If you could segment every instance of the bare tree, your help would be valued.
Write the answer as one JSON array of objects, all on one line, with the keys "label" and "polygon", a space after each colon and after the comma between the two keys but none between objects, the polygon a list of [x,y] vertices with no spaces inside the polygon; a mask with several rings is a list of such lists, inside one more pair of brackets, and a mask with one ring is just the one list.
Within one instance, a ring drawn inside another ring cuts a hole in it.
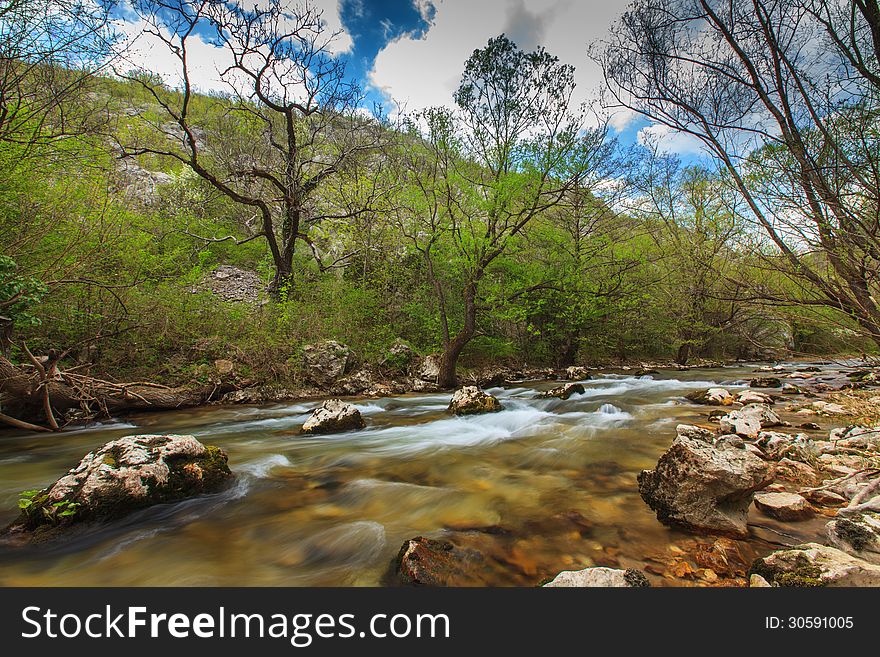
[{"label": "bare tree", "polygon": [[0,6],[0,141],[11,142],[28,147],[51,143],[66,137],[79,135],[94,129],[101,116],[96,103],[87,106],[82,102],[84,94],[89,91],[89,80],[108,65],[116,35],[108,17],[114,3],[98,3],[85,0],[5,0]]},{"label": "bare tree", "polygon": [[791,281],[795,294],[765,287],[760,296],[775,301],[838,309],[855,321],[864,334],[880,344],[880,312],[875,295],[878,290],[880,155],[876,62],[877,6],[872,0],[854,2],[842,22],[844,2],[804,0],[750,0],[736,3],[719,0],[638,0],[612,30],[610,38],[591,53],[602,66],[615,104],[633,110],[661,125],[699,140],[725,173],[724,178],[748,206],[746,213],[761,229],[771,245],[764,258]]},{"label": "bare tree", "polygon": [[[159,142],[122,144],[125,155],[155,154],[181,161],[216,190],[234,202],[252,208],[259,216],[259,229],[238,242],[265,239],[272,257],[275,273],[272,289],[277,296],[293,281],[293,264],[297,243],[307,242],[323,267],[319,251],[309,235],[309,228],[326,219],[344,219],[369,210],[369,202],[360,207],[327,207],[318,202],[319,193],[333,180],[369,159],[383,142],[386,132],[380,122],[359,112],[363,97],[358,86],[347,77],[343,60],[333,57],[332,46],[338,34],[328,30],[319,11],[307,3],[289,10],[281,0],[276,0],[248,9],[219,0],[161,0],[141,3],[140,11],[148,26],[145,32],[163,43],[176,60],[179,71],[179,86],[171,92],[152,76],[129,74],[126,78],[145,87],[164,115],[150,125]],[[229,62],[219,74],[229,90],[222,102],[224,113],[213,132],[192,105],[198,90],[193,80],[192,61],[193,42],[207,29]]]}]

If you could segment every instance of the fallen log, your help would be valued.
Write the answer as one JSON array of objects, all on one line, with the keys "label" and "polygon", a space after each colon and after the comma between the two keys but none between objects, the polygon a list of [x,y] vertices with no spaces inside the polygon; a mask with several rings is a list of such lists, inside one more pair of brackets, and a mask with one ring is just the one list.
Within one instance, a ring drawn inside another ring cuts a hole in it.
[{"label": "fallen log", "polygon": [[[0,355],[0,422],[21,429],[34,430],[59,430],[64,427],[55,423],[55,414],[63,415],[76,409],[82,412],[81,418],[109,417],[111,413],[131,411],[164,410],[197,406],[208,402],[234,389],[233,385],[220,383],[204,385],[184,386],[173,388],[151,383],[117,383],[73,372],[65,372],[57,367],[18,366]],[[41,426],[45,421],[49,426]]]}]

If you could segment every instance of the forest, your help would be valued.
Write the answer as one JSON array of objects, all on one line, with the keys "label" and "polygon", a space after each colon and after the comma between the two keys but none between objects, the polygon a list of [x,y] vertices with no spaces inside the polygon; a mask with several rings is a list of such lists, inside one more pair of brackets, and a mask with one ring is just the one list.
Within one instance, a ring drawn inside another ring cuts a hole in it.
[{"label": "forest", "polygon": [[[877,15],[869,1],[850,20],[844,3],[807,1],[743,8],[741,16],[705,15],[731,47],[695,64],[710,46],[670,19],[713,3],[642,1],[630,8],[609,42],[585,46],[583,56],[601,63],[609,86],[593,107],[570,107],[575,71],[543,48],[528,53],[500,34],[462,63],[461,85],[446,107],[376,116],[364,109],[364,93],[329,52],[333,38],[316,9],[304,5],[293,18],[279,1],[255,13],[232,10],[223,2],[173,0],[136,6],[180,64],[176,83],[127,66],[124,46],[114,33],[109,4],[85,12],[81,0],[52,0],[53,12],[34,11],[34,0],[11,0],[1,11],[0,197],[2,345],[8,363],[27,362],[26,349],[110,378],[178,384],[199,379],[216,359],[234,360],[247,379],[282,384],[297,380],[301,348],[328,338],[349,345],[364,362],[380,362],[397,341],[422,354],[440,354],[440,386],[454,387],[459,369],[497,362],[559,367],[589,363],[667,360],[775,358],[785,354],[875,353],[877,346],[877,58]],[[609,124],[611,112],[624,107],[702,140],[707,156],[685,163],[650,142],[623,147]],[[186,48],[201,24],[216,31],[230,57],[227,93],[203,93],[188,82]],[[206,283],[220,265],[252,282],[241,298],[219,298]],[[801,46],[810,40],[827,45],[817,60]]]}]

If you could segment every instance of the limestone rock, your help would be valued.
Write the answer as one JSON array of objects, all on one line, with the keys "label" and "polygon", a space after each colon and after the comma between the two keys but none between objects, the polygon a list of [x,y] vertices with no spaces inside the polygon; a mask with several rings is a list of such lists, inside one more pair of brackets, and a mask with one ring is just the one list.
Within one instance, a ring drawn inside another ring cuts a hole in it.
[{"label": "limestone rock", "polygon": [[564,400],[566,400],[574,394],[584,394],[585,390],[584,386],[578,383],[567,383],[544,392],[538,396],[542,398],[558,398]]},{"label": "limestone rock", "polygon": [[591,378],[591,374],[587,368],[579,366],[572,366],[565,369],[566,378],[571,381],[579,381],[588,380]]},{"label": "limestone rock", "polygon": [[751,567],[750,574],[758,574],[773,585],[793,587],[814,587],[818,586],[841,587],[853,586],[874,587],[880,586],[880,567],[835,548],[813,543],[808,543],[792,548],[778,551],[754,562]]},{"label": "limestone rock", "polygon": [[733,402],[733,398],[729,391],[723,388],[715,387],[707,390],[697,391],[686,395],[687,399],[695,403],[705,405],[719,405],[728,406]]},{"label": "limestone rock", "polygon": [[227,485],[234,478],[228,467],[226,454],[220,448],[205,445],[189,435],[136,435],[117,439],[86,455],[76,466],[46,489],[29,495],[20,516],[6,531],[13,532],[29,531],[46,535],[84,521],[114,519],[140,508],[216,491]]},{"label": "limestone rock", "polygon": [[467,415],[501,411],[502,407],[497,398],[486,393],[476,386],[466,386],[456,390],[449,405],[448,410],[456,415]]},{"label": "limestone rock", "polygon": [[814,512],[808,501],[799,494],[784,492],[768,492],[755,495],[755,506],[763,513],[773,518],[783,521],[797,521],[806,519],[813,516]]},{"label": "limestone rock", "polygon": [[831,544],[842,551],[876,565],[880,565],[880,514],[871,512],[847,516],[839,516],[831,521],[826,526],[826,533]]},{"label": "limestone rock", "polygon": [[757,388],[782,388],[783,383],[780,378],[772,377],[758,377],[750,380],[750,387]]},{"label": "limestone rock", "polygon": [[304,424],[302,428],[302,433],[309,434],[317,434],[334,433],[355,430],[364,428],[365,423],[359,411],[353,405],[337,399],[332,399],[323,402],[319,407],[314,410],[311,416]]},{"label": "limestone rock", "polygon": [[781,419],[765,404],[750,404],[740,409],[732,411],[722,418],[720,422],[720,430],[725,433],[733,433],[751,439],[756,439],[761,430],[782,425]]},{"label": "limestone rock", "polygon": [[303,364],[307,378],[321,386],[327,385],[342,377],[354,364],[354,357],[350,348],[331,339],[314,344],[305,346],[302,351]]},{"label": "limestone rock", "polygon": [[634,569],[623,570],[601,567],[595,567],[576,571],[564,571],[560,573],[551,581],[543,586],[548,587],[611,587],[616,588],[639,587],[649,587],[650,584],[644,574]]},{"label": "limestone rock", "polygon": [[680,435],[675,440],[670,448],[660,459],[655,469],[643,471],[638,477],[639,491],[643,499],[657,514],[658,520],[666,524],[692,531],[718,533],[736,536],[746,536],[748,511],[754,492],[773,482],[772,468],[764,461],[748,451],[729,443],[716,445]]}]

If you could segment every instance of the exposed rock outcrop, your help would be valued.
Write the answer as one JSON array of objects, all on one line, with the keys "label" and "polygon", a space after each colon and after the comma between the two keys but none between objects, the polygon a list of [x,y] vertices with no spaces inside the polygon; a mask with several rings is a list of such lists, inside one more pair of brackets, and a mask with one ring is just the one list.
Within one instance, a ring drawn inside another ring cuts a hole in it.
[{"label": "exposed rock outcrop", "polygon": [[349,371],[354,366],[354,357],[350,348],[333,340],[328,340],[303,347],[302,356],[305,373],[308,379],[320,386],[325,386],[336,381]]}]

